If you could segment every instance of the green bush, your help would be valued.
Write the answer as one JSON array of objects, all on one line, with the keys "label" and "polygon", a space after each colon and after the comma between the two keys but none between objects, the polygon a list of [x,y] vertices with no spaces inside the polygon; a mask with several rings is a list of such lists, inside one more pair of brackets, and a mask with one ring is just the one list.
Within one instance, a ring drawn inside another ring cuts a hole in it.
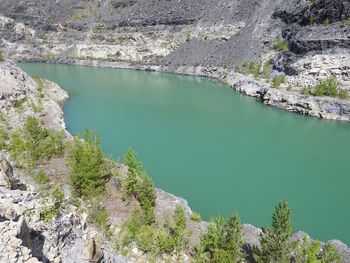
[{"label": "green bush", "polygon": [[315,89],[315,92],[314,92],[316,96],[329,96],[334,97],[338,96],[338,86],[337,81],[335,77],[334,77],[327,78],[329,79],[319,81]]},{"label": "green bush", "polygon": [[195,222],[201,222],[201,215],[198,213],[193,211],[191,215],[191,220]]},{"label": "green bush", "polygon": [[342,27],[349,27],[350,25],[350,17],[346,18],[348,19],[343,20],[342,25]]},{"label": "green bush", "polygon": [[269,79],[272,69],[272,61],[269,61],[265,63],[252,61],[245,61],[241,66],[237,66],[235,67],[235,71],[244,75],[248,75],[251,74],[256,79],[260,77],[262,78]]},{"label": "green bush", "polygon": [[54,157],[58,157],[63,155],[64,149],[64,144],[63,140],[64,136],[64,131],[58,131],[58,132],[49,130],[43,127],[41,123],[34,117],[28,117],[24,125],[23,129],[15,131],[11,136],[10,151],[13,158],[27,166],[33,167],[39,160],[50,159]]},{"label": "green bush", "polygon": [[293,258],[293,262],[304,263],[336,263],[341,262],[340,257],[338,253],[332,245],[328,245],[322,250],[322,244],[318,241],[314,241],[309,239],[305,236],[303,243],[299,245],[298,244],[294,245],[297,247],[293,250],[295,251]]},{"label": "green bush", "polygon": [[5,60],[5,58],[3,54],[2,53],[1,51],[0,53],[0,62],[6,61]]},{"label": "green bush", "polygon": [[43,170],[40,170],[36,176],[35,175],[34,179],[38,184],[42,186],[46,186],[50,181],[49,177],[47,176]]},{"label": "green bush", "polygon": [[2,125],[0,122],[0,151],[4,150],[8,150],[8,142],[10,138],[9,139],[9,134],[7,129],[5,125]]},{"label": "green bush", "polygon": [[242,66],[239,66],[235,67],[235,70],[240,73],[246,75],[252,74],[255,77],[253,78],[258,78],[260,75],[260,71],[262,64],[263,63],[260,63],[252,61],[247,61],[243,63]]},{"label": "green bush", "polygon": [[135,170],[136,173],[139,174],[143,171],[143,164],[136,159],[137,155],[136,151],[131,148],[129,148],[126,153],[124,157],[124,164],[128,166],[128,168]]},{"label": "green bush", "polygon": [[137,245],[142,251],[147,253],[156,251],[157,250],[157,246],[155,236],[155,229],[151,226],[147,225],[143,225],[140,229],[140,230],[136,236],[136,243]]},{"label": "green bush", "polygon": [[329,26],[331,23],[329,19],[327,17],[323,22],[324,27],[325,26]]},{"label": "green bush", "polygon": [[340,91],[339,89],[338,96],[339,98],[343,99],[347,99],[349,96],[347,91],[343,89],[341,89]]},{"label": "green bush", "polygon": [[96,225],[102,230],[106,237],[108,237],[111,235],[110,230],[110,226],[109,217],[107,212],[105,208],[99,204],[93,204],[91,209],[90,210],[88,220]]},{"label": "green bush", "polygon": [[254,255],[255,261],[258,263],[264,263],[268,262],[273,263],[279,263],[290,262],[292,246],[290,239],[292,233],[291,218],[291,212],[286,201],[281,201],[275,208],[275,210],[272,216],[272,226],[264,228],[260,238],[260,243],[261,245]]},{"label": "green bush", "polygon": [[267,63],[263,64],[262,75],[263,78],[268,79],[269,79],[272,71],[272,61],[268,61]]},{"label": "green bush", "polygon": [[272,80],[273,87],[277,88],[281,87],[279,86],[284,83],[286,78],[284,75],[279,75],[275,76]]},{"label": "green bush", "polygon": [[233,262],[235,263],[242,262],[243,258],[242,247],[242,235],[241,224],[238,215],[234,214],[229,220],[219,217],[215,218],[211,223],[206,233],[200,237],[200,244],[195,257],[195,262],[228,262]]},{"label": "green bush", "polygon": [[129,148],[124,158],[124,163],[128,166],[128,170],[127,177],[124,182],[125,193],[128,198],[133,197],[138,200],[143,211],[148,224],[152,224],[155,220],[154,209],[156,197],[154,186],[154,184],[152,180],[143,169],[141,162],[137,161],[136,156],[136,152],[130,148]]},{"label": "green bush", "polygon": [[280,51],[288,51],[290,49],[290,45],[289,42],[278,38],[276,40],[275,38],[273,45],[275,50]]},{"label": "green bush", "polygon": [[310,87],[306,87],[301,90],[301,93],[305,95],[323,96],[338,97],[342,99],[346,99],[349,97],[348,92],[347,90],[338,88],[338,83],[336,77],[334,77],[334,76],[324,80],[320,80],[317,84],[313,92]]},{"label": "green bush", "polygon": [[99,139],[96,133],[91,133],[88,129],[84,129],[83,140],[78,137],[74,137],[74,143],[69,148],[68,165],[69,163],[69,174],[72,187],[74,191],[73,194],[78,197],[86,197],[84,198],[94,197],[105,190],[106,180],[106,168],[107,166],[101,148]]},{"label": "green bush", "polygon": [[174,249],[176,244],[174,239],[170,234],[165,231],[165,229],[159,229],[156,234],[155,238],[156,238],[159,251],[160,254],[165,253],[171,253]]},{"label": "green bush", "polygon": [[301,91],[301,94],[306,95],[312,95],[312,89],[308,87],[304,87]]},{"label": "green bush", "polygon": [[62,203],[64,199],[64,193],[60,190],[60,186],[56,185],[53,190],[49,195],[49,196],[44,199],[44,203],[47,204],[51,204],[49,205],[45,205],[41,211],[40,212],[40,220],[42,220],[46,222],[50,221],[52,218],[56,218],[60,213],[60,208]]},{"label": "green bush", "polygon": [[173,251],[180,252],[187,246],[187,236],[188,234],[186,226],[186,218],[184,208],[178,205],[175,209],[173,217],[173,225],[167,222],[162,226],[155,223],[149,224],[144,212],[140,209],[134,210],[130,218],[123,223],[119,236],[116,240],[116,245],[118,249],[126,246],[135,241],[138,246],[143,252],[155,255],[166,253],[172,253]]},{"label": "green bush", "polygon": [[176,205],[173,217],[175,224],[172,230],[172,235],[174,239],[175,243],[175,248],[177,251],[181,251],[185,246],[187,242],[186,239],[186,234],[187,236],[186,229],[186,219],[185,210],[182,206],[178,205]]}]

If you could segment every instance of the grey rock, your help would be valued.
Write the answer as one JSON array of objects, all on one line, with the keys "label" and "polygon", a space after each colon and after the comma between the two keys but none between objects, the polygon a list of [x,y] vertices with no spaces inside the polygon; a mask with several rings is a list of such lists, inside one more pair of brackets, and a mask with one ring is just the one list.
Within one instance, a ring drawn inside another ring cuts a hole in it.
[{"label": "grey rock", "polygon": [[6,187],[10,189],[14,189],[16,186],[16,181],[13,174],[13,170],[11,165],[6,158],[4,154],[0,152],[0,186]]}]

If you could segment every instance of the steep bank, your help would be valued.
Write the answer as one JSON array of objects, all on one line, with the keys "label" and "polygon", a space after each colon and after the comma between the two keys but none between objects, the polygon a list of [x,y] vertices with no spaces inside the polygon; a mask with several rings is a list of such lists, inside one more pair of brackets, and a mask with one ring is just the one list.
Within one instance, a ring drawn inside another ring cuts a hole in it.
[{"label": "steep bank", "polygon": [[[92,64],[108,65],[110,61],[119,66],[135,64],[137,68],[150,68],[173,72],[217,77],[217,71],[221,73],[220,79],[227,81],[235,89],[245,94],[257,97],[266,104],[303,114],[329,119],[349,120],[349,102],[346,98],[350,89],[349,16],[349,1],[331,1],[327,0],[309,1],[266,0],[232,1],[225,0],[215,1],[164,1],[133,1],[115,0],[91,1],[71,0],[65,3],[57,1],[22,0],[24,1],[1,1],[0,6],[3,14],[1,18],[0,47],[7,56],[24,61],[32,60],[57,61],[88,60]],[[336,98],[311,96],[319,82],[335,75],[338,83],[337,89],[343,98]],[[255,72],[245,72],[248,77],[236,73],[244,62],[255,62]],[[280,76],[281,83],[276,85],[276,76]]]}]

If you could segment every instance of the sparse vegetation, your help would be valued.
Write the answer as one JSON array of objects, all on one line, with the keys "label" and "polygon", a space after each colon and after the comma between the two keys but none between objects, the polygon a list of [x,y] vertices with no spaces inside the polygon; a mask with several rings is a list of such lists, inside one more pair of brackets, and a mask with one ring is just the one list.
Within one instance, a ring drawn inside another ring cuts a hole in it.
[{"label": "sparse vegetation", "polygon": [[317,84],[315,88],[313,89],[310,87],[305,87],[300,91],[303,95],[324,96],[337,97],[343,99],[347,99],[349,96],[347,90],[343,89],[339,89],[338,84],[336,77],[333,76],[329,78],[324,80],[320,80]]},{"label": "sparse vegetation", "polygon": [[273,45],[275,50],[280,51],[288,51],[290,49],[290,45],[288,41],[277,38],[276,40],[275,38]]},{"label": "sparse vegetation", "polygon": [[264,263],[268,262],[273,263],[273,262],[278,263],[289,262],[291,257],[292,245],[290,239],[292,233],[291,216],[291,212],[287,202],[282,200],[275,208],[275,210],[272,216],[272,226],[263,228],[263,232],[261,235],[260,242],[261,246],[256,252],[254,256],[257,263]]},{"label": "sparse vegetation", "polygon": [[43,202],[44,206],[40,212],[40,220],[47,222],[54,218],[56,218],[60,213],[60,211],[61,205],[64,199],[64,194],[60,189],[60,185],[56,184],[53,188],[52,192],[45,198],[44,197]]},{"label": "sparse vegetation", "polygon": [[1,51],[0,53],[0,62],[6,61],[5,60],[5,58],[3,54],[2,53]]},{"label": "sparse vegetation", "polygon": [[91,209],[89,209],[89,218],[88,216],[89,221],[97,226],[103,231],[104,234],[108,239],[111,235],[109,217],[107,212],[104,206],[100,204],[102,203],[98,199],[93,201],[91,205]]},{"label": "sparse vegetation", "polygon": [[164,224],[156,223],[149,224],[146,219],[142,210],[138,209],[134,210],[131,217],[123,224],[120,234],[116,240],[116,244],[117,248],[122,250],[132,242],[135,241],[139,248],[144,252],[153,255],[160,255],[166,253],[179,252],[184,250],[186,246],[188,233],[186,226],[186,218],[184,208],[178,205],[177,205],[174,211],[172,222],[171,224],[169,218],[162,223]]},{"label": "sparse vegetation", "polygon": [[25,165],[23,166],[33,167],[38,161],[46,159],[50,159],[54,157],[61,156],[64,151],[64,142],[63,144],[64,132],[59,130],[58,132],[46,129],[42,125],[36,118],[29,116],[26,121],[23,128],[12,133],[10,146],[10,150],[12,157],[16,160],[19,165]]},{"label": "sparse vegetation", "polygon": [[240,220],[237,214],[232,214],[234,215],[227,220],[221,217],[217,217],[211,223],[207,231],[201,238],[200,244],[195,257],[195,262],[199,263],[210,262],[230,262],[235,263],[242,262],[243,258],[242,245],[243,245],[242,238],[241,225]]},{"label": "sparse vegetation", "polygon": [[350,17],[348,17],[348,18],[342,21],[342,26],[345,27],[349,27],[350,25]]},{"label": "sparse vegetation", "polygon": [[98,195],[105,190],[106,180],[106,165],[100,144],[99,136],[95,132],[91,132],[85,128],[82,141],[77,135],[74,139],[74,143],[69,148],[69,155],[68,159],[70,180],[74,195],[78,197],[84,197],[86,198]]},{"label": "sparse vegetation", "polygon": [[294,262],[307,263],[311,263],[315,262],[320,263],[326,263],[328,262],[332,263],[336,263],[341,262],[339,254],[336,251],[332,245],[327,245],[323,250],[322,248],[322,244],[318,241],[316,241],[310,240],[306,235],[301,245],[295,244],[295,254],[293,257]]},{"label": "sparse vegetation", "polygon": [[250,75],[249,74],[253,75],[255,79],[260,78],[262,78],[269,79],[272,69],[272,61],[269,61],[265,63],[252,61],[246,61],[240,66],[236,66],[235,69],[236,72],[246,75]]},{"label": "sparse vegetation", "polygon": [[191,215],[191,220],[195,222],[201,222],[202,218],[201,220],[201,216],[200,213],[199,213],[193,211]]},{"label": "sparse vegetation", "polygon": [[35,181],[41,186],[46,186],[50,181],[49,177],[46,174],[43,170],[39,170],[39,171],[35,177],[34,178]]},{"label": "sparse vegetation", "polygon": [[329,26],[331,23],[329,19],[327,17],[323,22],[324,27],[325,26]]},{"label": "sparse vegetation", "polygon": [[146,218],[147,223],[150,224],[154,222],[155,218],[153,208],[155,204],[155,199],[156,199],[153,182],[144,170],[141,162],[137,161],[136,157],[136,153],[133,149],[129,148],[124,158],[124,163],[128,166],[128,170],[127,177],[124,183],[124,187],[127,199],[133,197],[138,200]]},{"label": "sparse vegetation", "polygon": [[272,83],[273,87],[278,88],[285,82],[286,77],[283,75],[279,75],[275,76],[272,80]]}]

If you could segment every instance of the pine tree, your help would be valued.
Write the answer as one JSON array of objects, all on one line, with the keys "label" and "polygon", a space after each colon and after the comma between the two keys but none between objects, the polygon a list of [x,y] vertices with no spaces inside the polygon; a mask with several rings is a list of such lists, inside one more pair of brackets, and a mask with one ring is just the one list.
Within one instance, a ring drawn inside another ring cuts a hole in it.
[{"label": "pine tree", "polygon": [[70,174],[70,179],[76,196],[81,197],[79,196],[87,197],[103,191],[105,187],[106,181],[104,172],[106,166],[99,139],[96,133],[91,133],[85,128],[84,135],[84,141],[77,137],[74,138],[74,143],[69,150],[69,159],[68,159]]},{"label": "pine tree", "polygon": [[242,247],[242,228],[240,220],[237,213],[235,213],[228,219],[227,230],[225,248],[230,253],[232,254],[234,262],[241,262],[242,258],[243,258]]},{"label": "pine tree", "polygon": [[290,238],[292,233],[291,218],[291,212],[288,206],[287,201],[281,201],[275,208],[274,212],[272,216],[272,227],[263,228],[263,233],[260,239],[261,247],[254,256],[256,261],[259,263],[290,263],[291,245]]}]

